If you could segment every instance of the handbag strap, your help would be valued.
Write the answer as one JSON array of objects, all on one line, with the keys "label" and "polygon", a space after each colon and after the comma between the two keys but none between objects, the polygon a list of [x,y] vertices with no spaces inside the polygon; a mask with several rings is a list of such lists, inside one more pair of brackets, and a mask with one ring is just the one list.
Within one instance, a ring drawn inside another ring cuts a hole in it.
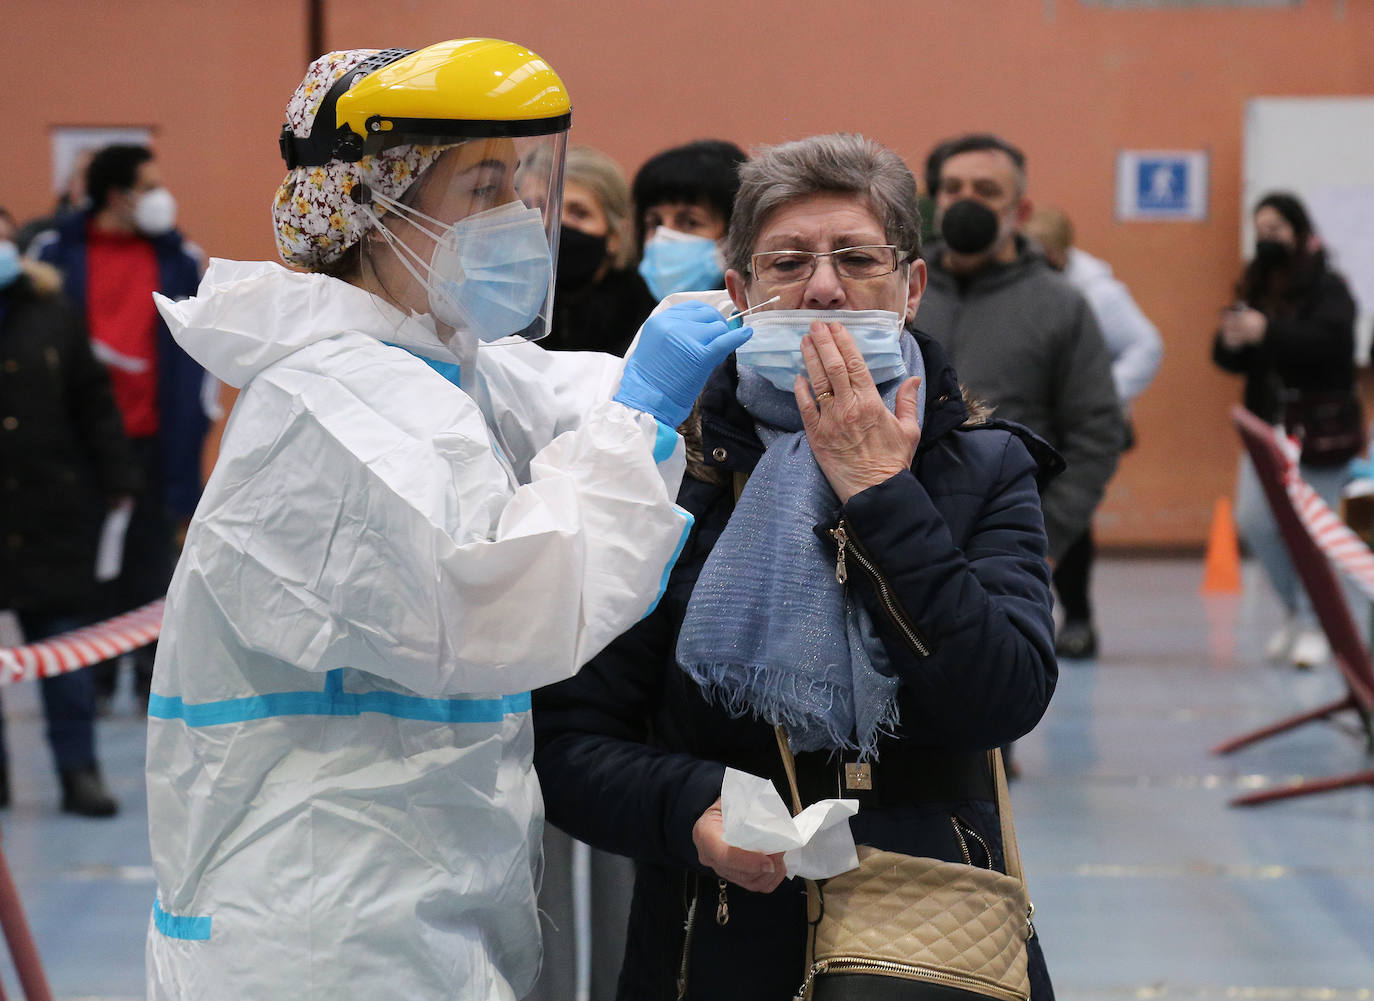
[{"label": "handbag strap", "polygon": [[[824,905],[818,881],[809,878],[804,880],[806,889],[807,911],[807,936],[803,974],[808,974],[815,962],[815,946],[817,929],[824,912]],[[789,746],[785,728],[780,724],[775,724],[774,730],[792,798],[794,816],[800,814],[803,808],[796,775],[795,760]]]},{"label": "handbag strap", "polygon": [[1015,831],[1008,784],[1001,748],[995,748],[987,752],[990,767],[993,771],[996,793],[996,805],[1000,823],[1007,874],[1015,878],[1025,887],[1025,879]]},{"label": "handbag strap", "polygon": [[775,724],[774,730],[792,798],[793,817],[799,815],[803,808],[796,773],[795,760],[790,748],[785,729],[781,724]]}]

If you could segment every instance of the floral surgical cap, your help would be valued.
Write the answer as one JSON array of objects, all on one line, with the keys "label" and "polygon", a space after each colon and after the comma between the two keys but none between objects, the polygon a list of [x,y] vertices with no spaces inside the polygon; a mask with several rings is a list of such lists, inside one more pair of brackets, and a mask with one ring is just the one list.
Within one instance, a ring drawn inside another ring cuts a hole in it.
[{"label": "floral surgical cap", "polygon": [[[392,199],[399,199],[416,179],[439,158],[446,146],[401,144],[367,156],[354,163],[334,161],[318,166],[299,166],[289,171],[273,200],[272,213],[278,251],[285,264],[318,272],[336,261],[370,228],[370,215],[351,195],[360,183]],[[378,49],[333,51],[315,60],[287,105],[286,124],[298,138],[309,138],[321,104],[333,84]]]}]

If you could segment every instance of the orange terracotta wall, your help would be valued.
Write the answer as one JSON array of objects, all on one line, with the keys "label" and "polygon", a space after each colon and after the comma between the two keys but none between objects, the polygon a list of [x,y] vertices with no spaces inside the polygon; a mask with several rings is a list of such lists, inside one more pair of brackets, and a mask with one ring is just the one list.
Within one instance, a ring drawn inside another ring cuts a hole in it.
[{"label": "orange terracotta wall", "polygon": [[[764,0],[604,0],[600,4],[526,0],[502,4],[322,0],[326,47],[407,45],[466,35],[504,36],[530,45],[559,69],[575,100],[574,141],[601,146],[630,170],[665,145],[705,136],[730,138],[747,147],[836,129],[868,132],[919,165],[934,141],[970,129],[997,130],[1029,155],[1032,198],[1064,207],[1077,224],[1081,246],[1110,261],[1165,336],[1167,356],[1160,377],[1136,407],[1139,446],[1127,456],[1098,518],[1102,542],[1130,546],[1201,544],[1216,497],[1231,490],[1237,446],[1225,415],[1240,386],[1211,367],[1208,352],[1213,320],[1236,273],[1244,107],[1251,96],[1374,94],[1374,4],[1361,0],[1306,0],[1299,8],[1109,10],[1072,0],[857,0],[846,4]],[[160,159],[181,202],[186,231],[212,255],[271,257],[267,203],[282,173],[275,142],[286,98],[304,70],[309,4],[244,0],[216,5],[157,0],[110,4],[9,0],[0,6],[0,36],[8,40],[4,179],[0,200],[22,217],[43,212],[50,203],[48,133],[53,125],[154,125]],[[1202,223],[1117,223],[1113,219],[1115,153],[1120,149],[1209,149],[1211,217]]]},{"label": "orange terracotta wall", "polygon": [[47,212],[52,204],[50,130],[55,126],[152,126],[160,165],[179,203],[182,229],[211,255],[257,257],[273,254],[268,206],[282,173],[275,149],[286,98],[301,76],[306,46],[304,4],[251,0],[214,4],[145,0],[117,3],[29,0],[6,0],[0,4],[0,35],[8,44],[4,105],[10,125],[2,133],[4,172],[0,185],[0,202],[22,219]]}]

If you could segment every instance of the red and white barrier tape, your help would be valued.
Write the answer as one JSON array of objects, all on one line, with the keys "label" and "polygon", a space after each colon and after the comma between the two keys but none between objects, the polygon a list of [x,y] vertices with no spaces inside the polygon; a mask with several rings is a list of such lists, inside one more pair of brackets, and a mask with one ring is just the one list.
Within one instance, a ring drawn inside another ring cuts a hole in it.
[{"label": "red and white barrier tape", "polygon": [[[165,599],[161,599],[109,620],[42,641],[13,648],[0,648],[0,685],[54,676],[117,657],[155,641],[160,634]],[[1285,488],[1305,526],[1327,557],[1369,598],[1374,601],[1374,551],[1342,521],[1301,477],[1297,463],[1298,443],[1276,429],[1275,436],[1285,460],[1283,475]]]},{"label": "red and white barrier tape", "polygon": [[90,666],[132,651],[155,641],[160,634],[165,598],[159,600],[109,620],[30,644],[11,648],[0,648],[0,685],[49,677]]},{"label": "red and white barrier tape", "polygon": [[1297,461],[1299,449],[1298,442],[1276,429],[1274,434],[1285,460],[1283,475],[1285,488],[1302,522],[1327,558],[1366,596],[1374,601],[1374,554],[1367,543],[1352,530],[1301,477]]}]

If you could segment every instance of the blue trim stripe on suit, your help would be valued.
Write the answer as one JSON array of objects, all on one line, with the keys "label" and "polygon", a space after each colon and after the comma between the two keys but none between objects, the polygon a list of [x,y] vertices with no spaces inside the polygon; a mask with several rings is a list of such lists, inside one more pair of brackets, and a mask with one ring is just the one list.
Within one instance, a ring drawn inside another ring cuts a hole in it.
[{"label": "blue trim stripe on suit", "polygon": [[210,939],[212,919],[208,916],[180,916],[170,914],[163,910],[159,901],[155,899],[153,907],[154,923],[159,932],[168,937],[185,940],[203,941]]},{"label": "blue trim stripe on suit", "polygon": [[381,691],[350,693],[342,690],[341,670],[327,672],[325,690],[275,693],[203,703],[186,703],[180,697],[151,695],[147,714],[152,718],[181,720],[191,727],[212,726],[286,716],[328,716],[345,717],[373,713],[409,720],[450,723],[499,723],[509,714],[529,711],[531,702],[528,692],[488,699],[434,699]]}]

